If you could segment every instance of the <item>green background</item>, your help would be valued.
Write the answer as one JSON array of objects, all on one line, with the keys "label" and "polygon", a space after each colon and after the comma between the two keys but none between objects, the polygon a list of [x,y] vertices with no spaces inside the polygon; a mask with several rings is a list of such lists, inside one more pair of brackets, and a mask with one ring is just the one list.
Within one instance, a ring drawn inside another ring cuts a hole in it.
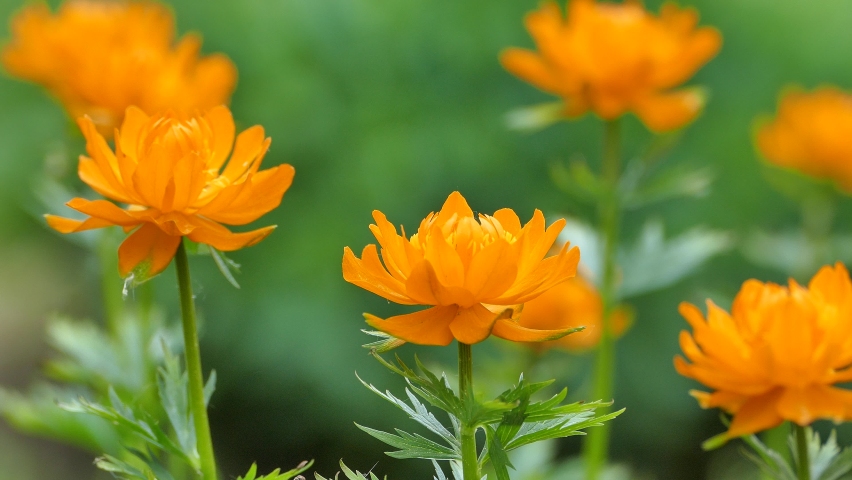
[{"label": "green background", "polygon": [[[355,374],[399,393],[402,385],[366,356],[361,311],[390,316],[400,308],[342,281],[340,266],[344,245],[359,249],[373,240],[368,229],[373,208],[411,229],[454,190],[460,190],[477,212],[511,207],[527,220],[535,207],[550,213],[582,214],[549,182],[548,164],[583,152],[594,165],[600,153],[601,123],[592,116],[532,134],[507,131],[503,117],[510,109],[551,99],[503,71],[496,58],[502,47],[532,45],[521,20],[537,1],[428,0],[422,1],[360,0],[187,0],[173,2],[180,32],[202,31],[205,52],[224,52],[236,62],[241,76],[231,106],[241,128],[261,123],[274,141],[264,164],[292,163],[298,173],[281,206],[257,223],[280,226],[263,244],[231,255],[243,266],[236,291],[217,273],[209,258],[192,258],[199,309],[205,319],[202,346],[205,367],[217,369],[220,384],[212,402],[213,435],[227,479],[244,472],[253,460],[265,470],[315,457],[320,473],[333,473],[340,457],[361,470],[371,469],[399,480],[430,478],[426,462],[384,457],[382,444],[356,429],[353,421],[377,428],[412,427],[400,414],[358,384]],[[709,0],[697,2],[703,24],[717,26],[724,35],[723,51],[689,82],[707,87],[711,96],[703,116],[686,129],[669,162],[714,168],[717,178],[709,197],[667,203],[629,214],[624,234],[631,239],[647,217],[663,218],[673,234],[699,224],[732,232],[740,238],[757,226],[775,231],[798,226],[798,205],[770,188],[751,143],[753,118],[774,111],[778,91],[787,84],[851,86],[852,4],[846,0]],[[45,318],[53,310],[96,319],[101,315],[96,264],[87,252],[48,230],[32,212],[40,211],[31,186],[63,147],[73,158],[81,147],[60,107],[34,86],[2,76],[0,92],[0,383],[25,389],[49,351],[42,338]],[[715,412],[703,412],[686,392],[698,385],[675,374],[671,358],[678,352],[677,333],[686,326],[675,310],[681,300],[697,302],[710,295],[726,306],[746,278],[784,281],[783,273],[754,266],[736,250],[715,259],[680,285],[633,299],[639,317],[619,346],[616,404],[628,411],[614,422],[613,458],[631,465],[640,477],[667,479],[722,478],[742,460],[735,447],[710,454],[701,452],[699,442],[722,430]],[[92,478],[91,455],[22,436],[3,425],[0,429],[0,478]],[[566,368],[560,380],[582,391],[588,360],[553,351],[551,361]],[[155,280],[158,298],[173,320],[178,313],[172,269]],[[454,349],[405,347],[401,352],[452,367]],[[637,153],[651,136],[632,118],[627,120],[625,153]],[[519,354],[491,339],[474,350],[481,359]],[[842,200],[836,231],[848,230],[849,201]],[[8,18],[21,2],[0,0],[0,17]],[[559,447],[564,457],[576,453],[580,441],[571,438]]]}]

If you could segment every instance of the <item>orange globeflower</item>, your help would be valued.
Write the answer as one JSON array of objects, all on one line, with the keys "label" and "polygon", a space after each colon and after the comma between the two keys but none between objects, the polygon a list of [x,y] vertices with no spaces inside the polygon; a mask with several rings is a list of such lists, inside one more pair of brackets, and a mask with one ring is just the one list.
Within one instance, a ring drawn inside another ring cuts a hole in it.
[{"label": "orange globeflower", "polygon": [[696,28],[699,13],[693,8],[680,9],[674,4],[663,5],[659,18],[646,11],[639,1],[628,1],[622,4],[597,2],[593,0],[570,0],[566,19],[557,4],[550,2],[526,16],[526,26],[537,46],[537,52],[511,47],[501,54],[501,63],[511,73],[545,91],[562,97],[565,103],[565,114],[574,117],[591,110],[607,121],[633,111],[652,131],[666,131],[678,128],[694,119],[704,105],[705,97],[699,89],[670,90],[686,81],[704,64],[717,54],[721,46],[721,35],[715,28]]},{"label": "orange globeflower", "polygon": [[108,201],[76,198],[68,202],[68,206],[90,217],[82,221],[46,215],[49,225],[63,234],[116,225],[128,232],[135,230],[119,247],[119,269],[122,276],[134,275],[134,279],[142,281],[166,269],[184,236],[222,251],[231,251],[258,243],[276,227],[270,226],[243,233],[233,233],[221,224],[243,225],[253,221],[278,206],[294,175],[293,167],[286,164],[259,171],[260,164],[271,142],[260,125],[241,132],[234,143],[235,125],[228,107],[219,106],[204,114],[185,116],[170,113],[150,117],[136,107],[128,108],[121,129],[116,132],[114,153],[89,117],[80,118],[79,125],[86,139],[89,157],[80,156],[79,177],[97,192],[129,207],[125,210]]},{"label": "orange globeflower", "polygon": [[[596,346],[601,337],[603,326],[603,301],[598,291],[592,284],[581,277],[577,276],[553,287],[536,298],[525,303],[516,321],[522,326],[534,329],[560,329],[586,327],[583,331],[556,340],[533,344],[533,348],[558,348],[574,351],[587,350]],[[624,308],[618,308],[612,314],[610,320],[612,334],[617,337],[624,333],[630,323],[630,316]]]},{"label": "orange globeflower", "polygon": [[544,216],[537,209],[530,221],[522,227],[518,217],[511,209],[500,209],[492,216],[481,214],[477,218],[460,193],[452,192],[439,213],[431,213],[422,221],[417,233],[407,238],[404,231],[399,236],[395,228],[380,211],[372,212],[375,223],[370,228],[381,247],[381,261],[375,244],[366,245],[359,260],[347,246],[343,258],[343,274],[345,280],[396,303],[407,305],[432,305],[428,309],[409,314],[383,319],[366,314],[367,323],[377,329],[408,342],[426,345],[448,345],[454,339],[467,344],[482,342],[491,334],[508,340],[524,342],[550,340],[568,334],[572,329],[536,330],[523,327],[511,318],[517,306],[536,297],[556,285],[575,275],[580,251],[565,244],[557,255],[544,259],[565,224],[561,219],[545,229]]},{"label": "orange globeflower", "polygon": [[88,114],[104,135],[111,135],[129,106],[136,105],[149,114],[170,110],[189,112],[227,103],[236,83],[236,68],[225,55],[215,55],[199,58],[201,40],[198,35],[188,34],[174,46],[175,32],[174,19],[169,9],[155,2],[112,2],[89,0],[74,0],[63,4],[54,16],[45,3],[25,7],[12,21],[12,41],[3,48],[2,61],[6,69],[13,75],[42,85],[63,103],[72,119]]},{"label": "orange globeflower", "polygon": [[720,407],[734,415],[727,435],[734,437],[769,429],[787,420],[805,426],[818,419],[830,419],[836,422],[852,419],[852,391],[834,386],[852,379],[852,284],[845,267],[838,262],[834,267],[825,266],[814,276],[806,289],[791,279],[788,287],[752,280],[746,281],[735,299],[731,315],[709,301],[706,321],[699,308],[683,302],[679,310],[693,328],[693,334],[683,331],[680,336],[681,349],[692,364],[677,356],[674,361],[677,371],[710,387],[714,393],[691,391],[703,408]]},{"label": "orange globeflower", "polygon": [[833,87],[826,86],[809,93],[796,89],[789,90],[780,97],[776,119],[759,127],[757,135],[757,145],[760,151],[770,162],[782,167],[792,168],[814,177],[833,180],[845,191],[852,192],[852,95]]}]

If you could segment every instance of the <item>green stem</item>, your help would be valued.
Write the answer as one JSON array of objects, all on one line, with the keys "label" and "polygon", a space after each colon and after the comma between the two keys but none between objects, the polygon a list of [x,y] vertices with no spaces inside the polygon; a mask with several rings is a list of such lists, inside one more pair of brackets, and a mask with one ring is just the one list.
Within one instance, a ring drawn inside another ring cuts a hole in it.
[{"label": "green stem", "polygon": [[182,240],[176,253],[175,260],[179,289],[184,337],[186,366],[188,375],[190,408],[195,426],[197,441],[197,448],[200,456],[202,480],[216,480],[217,476],[212,440],[204,397],[204,386],[197,329],[197,324],[187,254]]},{"label": "green stem", "polygon": [[116,254],[117,243],[114,239],[114,228],[107,228],[100,232],[97,249],[101,272],[101,286],[104,305],[105,322],[108,330],[113,337],[117,337],[119,333],[119,324],[123,318],[124,312],[122,284],[118,271],[118,258]]},{"label": "green stem", "polygon": [[[604,245],[603,274],[601,282],[601,295],[603,303],[603,313],[602,332],[596,355],[592,399],[597,400],[612,401],[614,386],[615,349],[610,322],[611,314],[616,306],[617,267],[616,260],[621,210],[617,189],[621,174],[620,127],[618,120],[609,120],[605,125],[602,175],[609,188],[608,194],[599,206],[599,219]],[[596,480],[606,466],[610,432],[609,422],[589,430],[583,449],[587,480]]]},{"label": "green stem", "polygon": [[793,426],[795,436],[798,461],[797,466],[798,480],[811,480],[807,433],[806,428],[794,423]]},{"label": "green stem", "polygon": [[[462,453],[462,458],[463,476],[464,480],[480,480],[480,475],[476,442],[476,427],[466,423],[461,426],[460,438]],[[473,400],[472,352],[471,345],[460,342],[458,344],[459,394],[462,401],[467,404]]]}]

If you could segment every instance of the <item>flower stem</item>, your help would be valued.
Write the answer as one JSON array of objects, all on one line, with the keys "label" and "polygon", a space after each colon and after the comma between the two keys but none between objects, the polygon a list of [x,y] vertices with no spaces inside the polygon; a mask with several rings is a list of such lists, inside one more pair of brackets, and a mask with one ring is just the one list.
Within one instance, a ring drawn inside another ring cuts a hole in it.
[{"label": "flower stem", "polygon": [[[463,476],[464,480],[480,480],[480,476],[477,449],[476,444],[476,427],[465,422],[461,427],[460,438],[462,454],[462,458]],[[458,341],[459,395],[462,401],[467,405],[473,398],[473,393],[472,386],[473,382],[472,369],[472,346]]]},{"label": "flower stem", "polygon": [[104,315],[107,329],[114,339],[119,336],[119,325],[124,315],[124,309],[121,279],[118,274],[118,267],[116,251],[116,243],[114,239],[114,227],[101,230],[98,240],[97,250],[101,273],[101,286],[104,305]]},{"label": "flower stem", "polygon": [[197,441],[197,447],[200,457],[202,480],[216,480],[217,476],[212,440],[204,397],[204,386],[197,329],[197,324],[187,254],[182,240],[176,253],[175,260],[179,289],[184,337],[186,366],[188,375],[190,408],[195,426]]},{"label": "flower stem", "polygon": [[[605,123],[602,175],[609,187],[608,195],[600,202],[599,209],[600,227],[603,237],[604,246],[603,273],[600,286],[603,305],[603,328],[596,354],[593,389],[592,396],[594,400],[603,400],[608,401],[612,399],[614,384],[615,348],[610,321],[612,312],[616,306],[616,259],[621,208],[617,189],[621,174],[620,125],[618,120],[610,120]],[[597,480],[607,462],[607,454],[610,435],[609,422],[589,430],[583,449],[587,480]]]},{"label": "flower stem", "polygon": [[797,452],[798,461],[797,466],[798,480],[811,480],[807,432],[806,428],[794,423],[793,423]]}]

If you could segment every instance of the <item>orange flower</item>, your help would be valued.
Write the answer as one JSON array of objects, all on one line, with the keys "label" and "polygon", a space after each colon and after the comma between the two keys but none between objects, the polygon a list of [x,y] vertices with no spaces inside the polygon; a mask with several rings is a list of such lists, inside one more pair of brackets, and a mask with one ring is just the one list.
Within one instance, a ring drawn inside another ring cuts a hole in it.
[{"label": "orange flower", "polygon": [[759,127],[757,135],[757,146],[766,159],[779,166],[795,169],[814,177],[834,180],[844,191],[852,192],[852,96],[834,87],[822,87],[810,93],[795,89],[788,90],[779,100],[777,118]]},{"label": "orange flower", "polygon": [[260,125],[241,132],[234,143],[235,125],[228,107],[218,106],[207,113],[183,117],[172,113],[150,117],[136,107],[128,108],[121,129],[116,132],[114,154],[89,117],[80,118],[79,125],[86,139],[89,157],[80,156],[79,177],[98,193],[130,207],[123,209],[106,200],[73,199],[67,205],[90,217],[83,222],[46,214],[49,225],[63,234],[116,225],[127,231],[135,230],[119,247],[119,269],[122,276],[133,274],[136,281],[143,281],[167,268],[183,236],[222,251],[231,251],[258,243],[276,227],[270,226],[243,233],[233,233],[221,224],[243,225],[253,221],[278,206],[294,175],[294,168],[285,164],[258,172],[260,164],[271,142]]},{"label": "orange flower", "polygon": [[[518,316],[518,323],[522,326],[534,329],[560,329],[586,327],[582,332],[566,336],[560,339],[530,345],[534,348],[548,348],[552,347],[575,351],[587,350],[596,346],[600,339],[603,327],[603,300],[593,285],[579,275],[555,286],[534,299],[525,303],[523,309]],[[617,337],[621,335],[629,326],[631,319],[628,311],[622,307],[614,311],[610,319],[612,334]]]},{"label": "orange flower", "polygon": [[663,5],[659,18],[647,12],[638,1],[628,1],[623,4],[598,3],[593,0],[572,0],[568,5],[567,19],[563,17],[559,7],[550,1],[527,16],[525,23],[537,46],[537,52],[511,47],[501,54],[501,63],[511,73],[545,91],[562,97],[565,103],[565,114],[572,117],[581,115],[590,109],[606,120],[614,119],[629,111],[635,113],[652,131],[667,131],[681,127],[695,118],[704,104],[704,95],[697,89],[670,90],[686,81],[705,63],[717,54],[721,46],[721,35],[715,28],[696,28],[699,13],[693,8],[681,9],[673,4]]},{"label": "orange flower", "polygon": [[571,330],[535,330],[526,328],[511,319],[515,307],[538,296],[552,287],[575,275],[580,251],[565,244],[557,255],[544,259],[566,222],[559,220],[546,229],[543,214],[537,209],[529,223],[522,227],[518,217],[511,209],[500,209],[493,216],[479,214],[479,222],[460,193],[452,192],[439,213],[431,213],[421,222],[418,232],[409,238],[397,234],[395,228],[380,211],[372,212],[375,223],[369,227],[381,246],[382,264],[375,244],[366,245],[359,260],[347,246],[344,251],[343,272],[345,280],[394,302],[406,305],[432,305],[429,309],[385,319],[366,314],[367,323],[377,329],[408,342],[427,345],[448,345],[454,338],[467,345],[481,342],[491,334],[513,341],[542,341],[561,337]]},{"label": "orange flower", "polygon": [[199,58],[201,38],[190,33],[173,46],[175,36],[173,15],[166,7],[154,2],[111,2],[88,0],[76,0],[65,3],[54,16],[45,3],[25,7],[12,21],[13,38],[2,52],[2,63],[11,74],[42,85],[62,102],[72,118],[89,115],[104,135],[112,135],[129,106],[135,105],[151,115],[170,110],[191,112],[197,109],[203,110],[227,103],[236,83],[236,68],[225,55],[215,55]]},{"label": "orange flower", "polygon": [[788,287],[751,280],[746,282],[735,299],[731,315],[709,301],[706,321],[698,308],[690,304],[682,303],[679,310],[693,328],[694,333],[681,332],[680,343],[689,363],[679,356],[675,358],[675,367],[680,374],[697,380],[716,391],[712,393],[691,391],[703,408],[720,407],[734,415],[727,435],[734,437],[771,428],[787,420],[804,426],[823,418],[838,422],[852,419],[852,391],[833,386],[852,379],[852,283],[845,267],[838,262],[834,267],[824,266],[812,279],[806,289],[791,279]]}]

